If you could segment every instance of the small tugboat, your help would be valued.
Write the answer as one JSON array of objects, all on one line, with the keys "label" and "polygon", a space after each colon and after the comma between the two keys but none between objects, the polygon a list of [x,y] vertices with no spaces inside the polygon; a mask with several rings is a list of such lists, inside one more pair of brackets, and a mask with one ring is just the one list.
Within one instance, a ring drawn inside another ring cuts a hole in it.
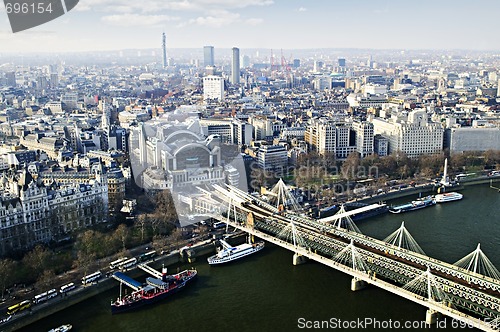
[{"label": "small tugboat", "polygon": [[212,256],[207,259],[210,265],[216,265],[230,262],[239,259],[257,252],[264,248],[264,242],[251,243],[249,237],[249,242],[234,247],[230,245],[224,240],[219,240],[222,246],[222,248],[217,254]]},{"label": "small tugboat", "polygon": [[401,213],[415,210],[420,209],[431,206],[436,204],[436,200],[431,196],[427,196],[427,197],[415,200],[405,204],[391,207],[388,212],[395,213]]},{"label": "small tugboat", "polygon": [[[167,275],[167,269],[163,268],[161,274],[157,271],[142,263],[138,267],[158,278],[150,277],[146,278],[146,286],[120,272],[115,272],[112,277],[120,281],[120,297],[116,300],[111,302],[111,307],[112,315],[141,307],[144,305],[155,303],[177,292],[185,287],[189,283],[197,277],[197,270],[185,270],[179,273],[172,275]],[[121,287],[123,283],[135,290],[130,294],[122,297],[121,291]]]}]

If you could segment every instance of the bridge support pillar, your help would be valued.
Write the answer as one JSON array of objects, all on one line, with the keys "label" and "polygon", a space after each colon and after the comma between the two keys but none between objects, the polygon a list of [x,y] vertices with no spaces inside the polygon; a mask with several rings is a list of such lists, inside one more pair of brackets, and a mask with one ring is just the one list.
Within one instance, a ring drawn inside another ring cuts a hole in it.
[{"label": "bridge support pillar", "polygon": [[426,312],[426,324],[431,325],[432,325],[436,324],[439,317],[440,317],[440,313],[434,310],[430,309],[429,308]]},{"label": "bridge support pillar", "polygon": [[362,280],[358,279],[354,277],[351,281],[351,290],[354,291],[358,291],[364,289],[366,286],[366,282]]},{"label": "bridge support pillar", "polygon": [[308,258],[297,253],[296,252],[293,256],[293,265],[299,265],[303,264],[307,262]]}]

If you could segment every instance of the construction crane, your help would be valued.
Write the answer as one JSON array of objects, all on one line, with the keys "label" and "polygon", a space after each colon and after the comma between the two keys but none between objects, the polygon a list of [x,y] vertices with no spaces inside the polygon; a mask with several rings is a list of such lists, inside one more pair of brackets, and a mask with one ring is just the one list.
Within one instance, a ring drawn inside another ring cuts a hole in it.
[{"label": "construction crane", "polygon": [[274,60],[273,49],[271,49],[270,63],[271,65],[271,71],[274,71],[275,70],[274,65]]}]

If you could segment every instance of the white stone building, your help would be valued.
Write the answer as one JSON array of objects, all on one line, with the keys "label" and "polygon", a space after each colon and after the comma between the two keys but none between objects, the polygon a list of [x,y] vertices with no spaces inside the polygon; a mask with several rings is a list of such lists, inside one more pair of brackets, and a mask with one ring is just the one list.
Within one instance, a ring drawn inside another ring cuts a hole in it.
[{"label": "white stone building", "polygon": [[327,153],[334,153],[337,159],[345,159],[351,152],[358,152],[362,158],[373,153],[373,138],[374,134],[373,125],[366,121],[320,118],[318,119],[313,119],[307,127],[305,134],[305,141],[311,147],[317,150],[319,154],[323,155]]},{"label": "white stone building", "polygon": [[288,163],[288,156],[287,151],[285,147],[281,145],[262,145],[259,149],[257,153],[257,161],[259,168],[267,170],[280,169],[286,167]]},{"label": "white stone building", "polygon": [[203,97],[204,101],[212,100],[216,100],[220,101],[224,100],[224,79],[219,76],[210,75],[203,78]]},{"label": "white stone building", "polygon": [[393,115],[390,119],[386,120],[381,118],[374,118],[372,122],[374,127],[374,133],[379,134],[388,139],[389,143],[389,149],[388,153],[392,153],[397,151],[401,151],[408,155],[408,157],[414,158],[422,155],[440,153],[443,148],[443,138],[444,130],[441,123],[432,122],[428,120],[428,116],[425,110],[420,109],[410,112],[407,117],[402,116],[398,117]]},{"label": "white stone building", "polygon": [[107,221],[108,203],[108,188],[104,177],[98,176],[92,184],[73,184],[61,186],[54,182],[46,187],[41,180],[35,180],[29,171],[25,170],[19,174],[3,174],[0,183],[1,194],[0,199],[0,255],[4,255],[13,251],[28,249],[38,243],[46,243],[66,238],[73,231],[86,228],[93,225]]}]

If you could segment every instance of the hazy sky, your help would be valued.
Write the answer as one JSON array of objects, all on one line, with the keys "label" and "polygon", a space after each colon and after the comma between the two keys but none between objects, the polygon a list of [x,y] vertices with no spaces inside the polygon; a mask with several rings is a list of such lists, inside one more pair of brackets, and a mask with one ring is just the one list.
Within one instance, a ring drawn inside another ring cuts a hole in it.
[{"label": "hazy sky", "polygon": [[4,7],[0,8],[0,51],[67,51],[112,50],[134,48],[160,48],[162,31],[166,31],[168,48],[201,47],[208,44],[220,48],[238,47],[243,48],[272,48],[276,49],[323,48],[468,49],[500,49],[500,37],[498,21],[500,6],[500,0],[339,0],[81,0],[76,8],[56,20],[24,32],[12,34]]}]

